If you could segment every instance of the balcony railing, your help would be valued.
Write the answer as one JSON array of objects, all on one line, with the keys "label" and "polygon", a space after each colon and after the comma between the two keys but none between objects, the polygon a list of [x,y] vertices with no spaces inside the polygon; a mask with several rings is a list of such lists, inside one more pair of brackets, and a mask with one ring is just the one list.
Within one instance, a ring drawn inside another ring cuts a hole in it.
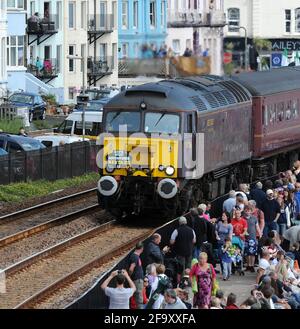
[{"label": "balcony railing", "polygon": [[190,57],[178,56],[179,57],[167,58],[139,59],[125,59],[119,60],[119,72],[118,70],[119,77],[135,77],[139,76],[158,77],[173,77],[186,76],[206,74],[210,73],[210,57],[204,57],[194,56]]},{"label": "balcony railing", "polygon": [[210,26],[215,27],[213,26],[222,27],[226,25],[226,16],[224,12],[220,10],[216,10],[207,14],[207,24]]},{"label": "balcony railing", "polygon": [[177,13],[169,13],[168,20],[168,26],[171,27],[194,27],[201,26],[202,22],[202,17],[201,13],[195,12],[179,12]]},{"label": "balcony railing", "polygon": [[177,12],[169,12],[168,17],[168,27],[172,27],[176,28],[181,27],[216,27],[214,26],[220,27],[226,25],[226,16],[224,12],[220,10],[215,10],[203,15],[197,11]]},{"label": "balcony railing", "polygon": [[57,20],[56,15],[49,15],[48,17],[38,18],[31,18],[33,17],[28,18],[27,23],[27,33],[30,34],[49,34],[56,33],[57,31]]},{"label": "balcony railing", "polygon": [[38,60],[40,61],[35,60],[35,61],[31,60],[31,61],[27,66],[27,72],[31,73],[33,75],[41,80],[47,80],[47,82],[49,82],[53,79],[57,77],[60,70],[59,63],[57,59],[48,59],[44,60]]},{"label": "balcony railing", "polygon": [[95,15],[89,15],[88,18],[88,31],[89,33],[93,33],[100,32],[98,33],[105,32],[111,32],[116,29],[117,25],[116,19],[117,19],[116,15],[110,14],[99,14]]},{"label": "balcony railing", "polygon": [[112,74],[113,71],[115,67],[115,61],[113,57],[111,56],[107,56],[103,57],[98,57],[94,58],[92,57],[88,57],[87,62],[87,72],[89,85],[95,85],[97,84],[95,83],[103,77]]}]

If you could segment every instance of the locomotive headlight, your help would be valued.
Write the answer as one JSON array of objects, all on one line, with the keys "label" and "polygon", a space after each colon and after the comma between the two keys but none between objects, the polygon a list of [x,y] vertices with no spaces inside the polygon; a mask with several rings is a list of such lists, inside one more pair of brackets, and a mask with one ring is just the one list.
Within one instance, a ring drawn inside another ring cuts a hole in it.
[{"label": "locomotive headlight", "polygon": [[112,173],[113,173],[115,169],[114,167],[107,165],[105,169],[107,171],[105,172]]},{"label": "locomotive headlight", "polygon": [[159,165],[158,170],[160,171],[164,171],[165,167],[163,165]]},{"label": "locomotive headlight", "polygon": [[172,166],[167,166],[165,170],[165,171],[168,176],[172,176],[175,172],[175,168]]}]

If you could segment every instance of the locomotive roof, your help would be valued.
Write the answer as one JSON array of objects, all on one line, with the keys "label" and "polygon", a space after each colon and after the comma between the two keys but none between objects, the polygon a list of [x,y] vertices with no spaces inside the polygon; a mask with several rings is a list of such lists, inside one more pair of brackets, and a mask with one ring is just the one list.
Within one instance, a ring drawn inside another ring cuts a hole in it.
[{"label": "locomotive roof", "polygon": [[281,68],[273,69],[269,71],[264,71],[247,73],[243,73],[237,74],[232,77],[234,81],[236,81],[240,83],[250,91],[253,96],[263,96],[277,93],[282,92],[291,91],[296,89],[300,89],[300,67],[283,67]]},{"label": "locomotive roof", "polygon": [[103,108],[135,108],[139,109],[142,101],[149,105],[148,109],[183,110],[194,110],[195,108],[199,111],[211,110],[216,108],[220,108],[239,103],[248,102],[251,98],[251,94],[241,85],[235,81],[216,76],[208,75],[208,76],[180,78],[168,80],[163,80],[156,83],[148,83],[128,89],[117,95],[108,102]]}]

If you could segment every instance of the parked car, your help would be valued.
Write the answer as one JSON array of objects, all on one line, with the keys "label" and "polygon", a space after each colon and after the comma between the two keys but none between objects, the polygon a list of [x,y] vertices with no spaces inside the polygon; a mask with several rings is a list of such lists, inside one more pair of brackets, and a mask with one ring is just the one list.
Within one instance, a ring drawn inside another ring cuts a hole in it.
[{"label": "parked car", "polygon": [[[83,132],[82,115],[82,111],[76,110],[67,117],[58,128],[54,129],[54,133],[64,134],[71,135],[77,135],[82,136]],[[95,139],[101,132],[102,114],[102,110],[92,110],[92,112],[88,108],[85,112],[85,136],[90,139]]]},{"label": "parked car", "polygon": [[0,156],[6,155],[9,153],[6,151],[2,148],[0,148]]},{"label": "parked car", "polygon": [[0,133],[0,148],[9,153],[14,153],[22,151],[29,151],[42,149],[46,148],[44,144],[43,144],[38,140],[28,137],[4,133]]},{"label": "parked car", "polygon": [[19,92],[13,94],[9,97],[8,102],[18,107],[24,107],[28,108],[29,113],[28,114],[29,118],[29,122],[33,122],[33,119],[38,119],[45,120],[46,118],[46,104],[43,100],[41,96],[39,94],[23,92]]},{"label": "parked car", "polygon": [[79,142],[83,141],[83,138],[76,136],[71,136],[60,134],[55,135],[47,134],[46,135],[36,136],[35,135],[34,139],[38,140],[47,147],[53,147],[65,144],[69,144],[75,142]]}]

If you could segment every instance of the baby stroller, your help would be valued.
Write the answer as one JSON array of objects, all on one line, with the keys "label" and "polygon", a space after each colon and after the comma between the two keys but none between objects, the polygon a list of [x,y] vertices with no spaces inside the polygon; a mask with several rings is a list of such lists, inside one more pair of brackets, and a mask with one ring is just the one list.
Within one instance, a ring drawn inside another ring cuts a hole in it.
[{"label": "baby stroller", "polygon": [[245,274],[243,270],[243,266],[244,248],[244,241],[242,241],[239,237],[235,236],[233,236],[232,239],[232,244],[233,248],[232,255],[232,274],[235,274],[236,271],[241,277],[241,275],[244,276]]}]

